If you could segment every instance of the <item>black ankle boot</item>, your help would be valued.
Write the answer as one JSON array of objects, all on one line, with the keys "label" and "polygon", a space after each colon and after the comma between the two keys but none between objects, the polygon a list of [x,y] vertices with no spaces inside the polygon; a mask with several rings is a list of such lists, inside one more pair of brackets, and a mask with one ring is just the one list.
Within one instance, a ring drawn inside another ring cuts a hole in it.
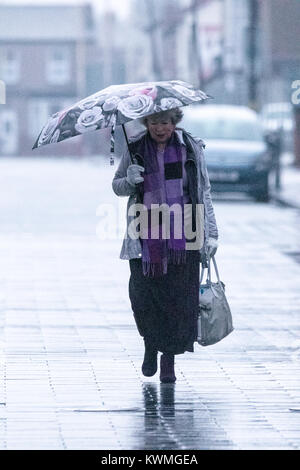
[{"label": "black ankle boot", "polygon": [[161,382],[166,383],[172,383],[176,381],[176,378],[174,368],[174,355],[166,354],[162,354],[160,360],[160,378]]},{"label": "black ankle boot", "polygon": [[145,347],[144,360],[142,366],[142,372],[144,376],[150,377],[154,375],[157,371],[157,358],[158,350],[153,347],[145,342]]}]

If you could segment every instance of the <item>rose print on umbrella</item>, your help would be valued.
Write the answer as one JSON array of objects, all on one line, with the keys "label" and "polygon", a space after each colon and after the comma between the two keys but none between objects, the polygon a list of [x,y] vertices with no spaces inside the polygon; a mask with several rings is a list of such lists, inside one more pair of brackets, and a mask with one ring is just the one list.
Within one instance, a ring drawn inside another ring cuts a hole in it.
[{"label": "rose print on umbrella", "polygon": [[159,106],[161,110],[166,110],[174,108],[183,106],[183,103],[179,100],[176,98],[172,98],[162,98],[160,102]]},{"label": "rose print on umbrella", "polygon": [[116,110],[121,99],[119,96],[113,96],[109,98],[103,103],[102,109],[103,107],[103,111],[110,112]]},{"label": "rose print on umbrella", "polygon": [[139,118],[145,115],[150,113],[154,108],[154,103],[152,98],[148,95],[143,94],[141,95],[134,95],[124,99],[120,101],[119,106],[118,104],[118,109],[122,114],[128,118],[135,119]]},{"label": "rose print on umbrella", "polygon": [[92,98],[90,99],[84,100],[84,101],[79,103],[78,106],[79,108],[83,110],[90,109],[97,105],[99,101],[99,98]]},{"label": "rose print on umbrella", "polygon": [[95,106],[91,109],[87,109],[82,112],[78,118],[76,125],[75,123],[75,128],[77,132],[81,133],[88,132],[94,130],[96,130],[98,125],[104,119],[101,107]]},{"label": "rose print on umbrella", "polygon": [[172,80],[116,85],[112,85],[64,109],[53,115],[44,126],[34,144],[33,148],[52,143],[61,141],[74,136],[95,130],[122,125],[125,133],[124,124],[128,121],[165,110],[205,100],[212,97],[197,89],[190,84],[179,80]]},{"label": "rose print on umbrella", "polygon": [[198,97],[195,90],[192,90],[186,87],[184,87],[180,85],[175,84],[174,86],[174,90],[178,92],[182,97],[187,98],[194,101],[198,101]]},{"label": "rose print on umbrella", "polygon": [[51,118],[43,129],[39,137],[38,142],[38,146],[44,145],[48,143],[50,143],[52,137],[55,132],[57,125],[58,125],[60,116],[56,114]]},{"label": "rose print on umbrella", "polygon": [[129,92],[129,95],[147,95],[151,97],[154,101],[156,99],[158,91],[156,86],[149,86],[147,87],[140,87],[133,90]]},{"label": "rose print on umbrella", "polygon": [[50,139],[49,143],[54,143],[58,142],[58,140],[60,135],[60,131],[61,130],[57,129],[56,130]]}]

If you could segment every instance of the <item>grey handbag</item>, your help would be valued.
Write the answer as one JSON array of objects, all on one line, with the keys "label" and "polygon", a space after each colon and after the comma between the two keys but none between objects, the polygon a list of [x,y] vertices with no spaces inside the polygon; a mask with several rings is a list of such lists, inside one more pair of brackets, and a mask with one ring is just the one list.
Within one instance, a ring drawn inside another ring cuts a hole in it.
[{"label": "grey handbag", "polygon": [[211,280],[211,258],[208,256],[208,276],[205,284],[201,284],[202,282],[204,272],[204,268],[202,266],[199,287],[199,306],[197,327],[197,341],[200,345],[205,346],[215,344],[225,337],[233,331],[232,318],[230,308],[225,295],[225,284],[220,279],[215,258],[213,257],[212,258],[218,282],[214,283]]}]

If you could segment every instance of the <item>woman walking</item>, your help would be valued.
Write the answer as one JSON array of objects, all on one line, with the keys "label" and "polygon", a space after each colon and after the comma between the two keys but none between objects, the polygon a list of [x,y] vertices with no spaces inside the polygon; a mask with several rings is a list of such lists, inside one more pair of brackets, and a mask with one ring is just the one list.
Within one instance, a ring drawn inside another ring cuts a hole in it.
[{"label": "woman walking", "polygon": [[[124,152],[112,183],[113,190],[119,196],[129,196],[127,208],[127,229],[122,248],[120,258],[129,260],[130,267],[129,296],[137,328],[144,341],[145,350],[142,371],[145,376],[150,377],[156,373],[158,350],[162,353],[160,360],[160,382],[175,382],[174,356],[188,351],[193,352],[197,334],[197,318],[199,298],[199,270],[201,261],[206,267],[207,254],[211,256],[216,252],[218,233],[210,192],[210,184],[203,153],[204,142],[194,138],[184,130],[176,127],[182,118],[183,114],[179,107],[145,117],[143,123],[147,130],[131,141],[129,145],[131,154],[139,157],[139,164],[131,163],[129,149]],[[170,216],[168,237],[163,236],[165,221],[160,212],[156,227],[153,215],[161,205],[180,208],[178,219],[173,212]],[[142,202],[146,217],[141,219],[139,236],[132,235],[133,209],[136,202]],[[203,246],[197,245],[199,231],[203,230],[204,239]],[[205,217],[199,222],[199,207],[203,207]]]}]

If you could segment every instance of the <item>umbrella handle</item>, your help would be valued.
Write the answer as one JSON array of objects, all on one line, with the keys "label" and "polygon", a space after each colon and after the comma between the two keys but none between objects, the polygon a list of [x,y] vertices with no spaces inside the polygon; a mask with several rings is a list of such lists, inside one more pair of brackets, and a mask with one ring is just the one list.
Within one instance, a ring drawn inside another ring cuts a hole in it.
[{"label": "umbrella handle", "polygon": [[[122,127],[125,137],[129,152],[130,156],[131,163],[134,164],[134,163],[141,164],[142,167],[144,165],[142,156],[140,154],[136,154],[134,157],[132,154],[129,145],[129,143],[124,124],[122,124]],[[143,183],[139,183],[136,185],[137,193],[137,202],[142,203],[143,199],[142,192]]]},{"label": "umbrella handle", "polygon": [[110,165],[114,165],[115,145],[115,140],[114,133],[115,135],[115,130],[114,125],[111,129],[110,144]]},{"label": "umbrella handle", "polygon": [[129,145],[128,137],[125,129],[125,125],[123,123],[122,126],[123,131],[126,141],[130,156],[131,163],[134,163],[134,161]]}]

